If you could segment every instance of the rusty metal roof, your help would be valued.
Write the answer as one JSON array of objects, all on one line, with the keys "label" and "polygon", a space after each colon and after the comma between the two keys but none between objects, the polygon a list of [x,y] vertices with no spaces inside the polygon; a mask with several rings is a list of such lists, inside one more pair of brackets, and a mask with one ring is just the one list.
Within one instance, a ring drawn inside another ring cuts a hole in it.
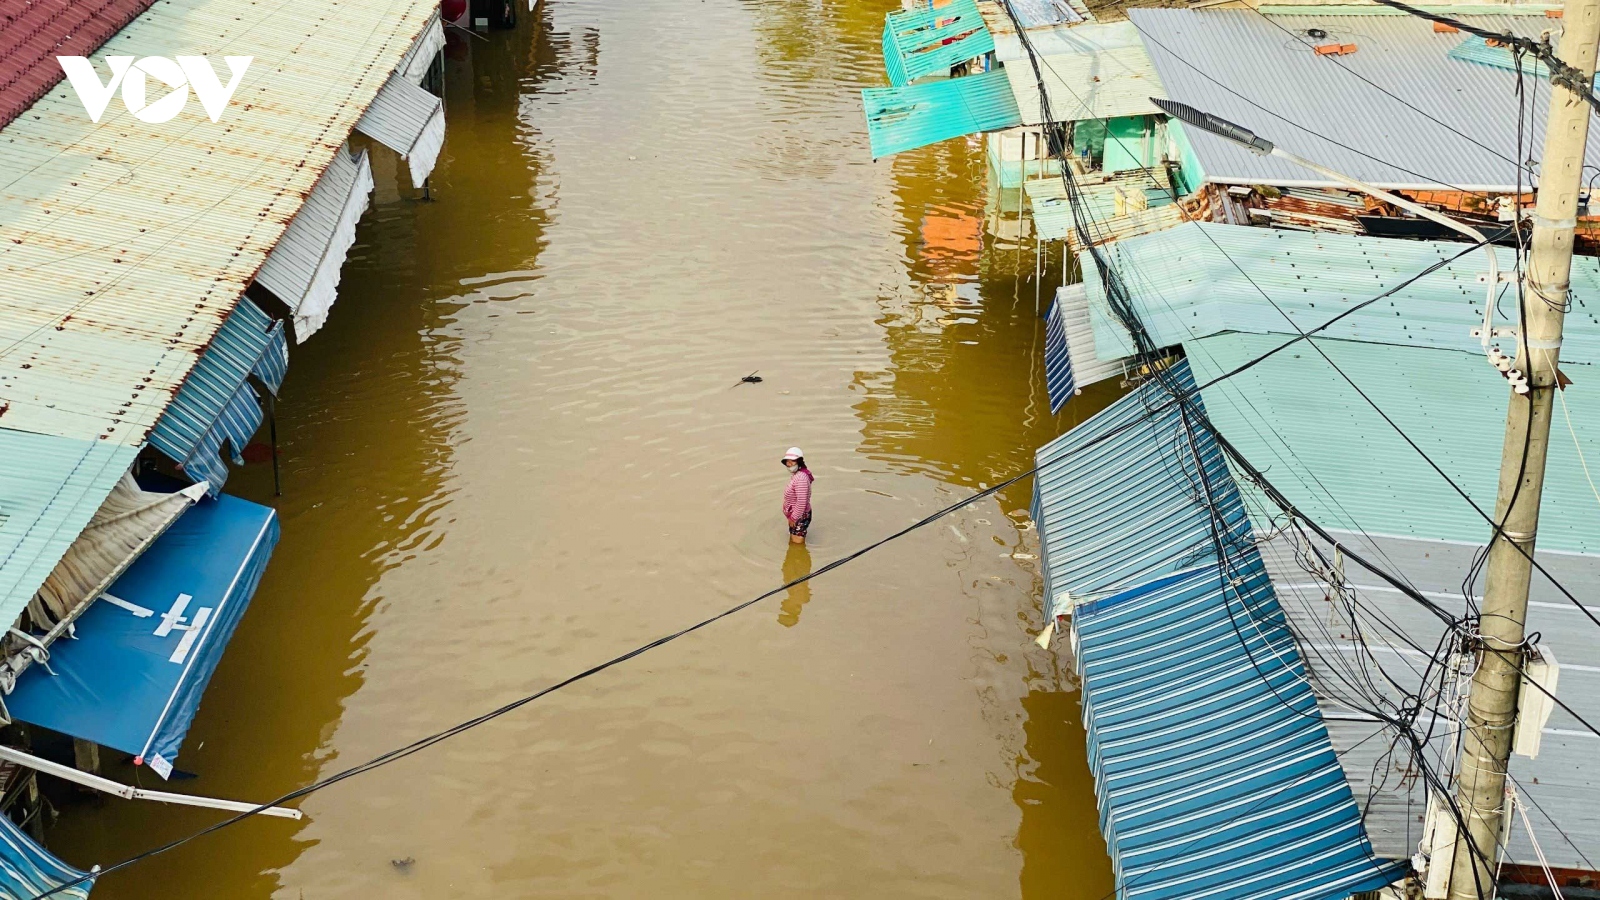
[{"label": "rusty metal roof", "polygon": [[155,0],[0,0],[0,128],[6,125],[30,106],[63,78],[63,71],[54,58],[58,55],[85,56],[93,52],[115,33],[152,5]]},{"label": "rusty metal roof", "polygon": [[244,0],[162,0],[108,42],[94,58],[104,72],[104,55],[250,55],[255,59],[219,122],[211,122],[193,99],[179,117],[160,125],[138,121],[116,100],[95,125],[67,84],[59,85],[0,133],[0,372],[0,428],[135,444],[142,441],[368,106],[431,19],[429,0],[346,0],[337,4],[263,6]]},{"label": "rusty metal roof", "polygon": [[0,543],[0,625],[14,618],[115,483],[194,367],[352,129],[430,22],[436,0],[344,0],[330,4],[261,4],[246,0],[160,0],[110,39],[93,58],[103,79],[107,56],[207,56],[225,73],[224,55],[254,58],[219,122],[212,122],[192,96],[180,115],[160,125],[139,121],[115,98],[96,125],[67,84],[58,84],[0,131],[0,435],[26,444],[29,435],[53,438],[51,453],[69,462],[56,473],[14,458],[10,482],[0,479],[0,520],[10,536]]}]

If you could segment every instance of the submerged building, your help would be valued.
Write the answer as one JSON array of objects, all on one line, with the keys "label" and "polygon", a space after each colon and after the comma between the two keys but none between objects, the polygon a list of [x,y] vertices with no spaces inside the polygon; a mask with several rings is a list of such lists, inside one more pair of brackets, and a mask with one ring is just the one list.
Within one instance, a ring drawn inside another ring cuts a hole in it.
[{"label": "submerged building", "polygon": [[[1035,238],[1060,242],[1074,276],[1047,313],[1045,372],[1053,412],[1099,381],[1124,389],[1123,398],[1038,451],[1034,511],[1042,548],[1047,623],[1061,632],[1080,683],[1101,821],[1121,897],[1334,898],[1381,890],[1436,896],[1454,843],[1447,807],[1472,663],[1455,626],[1477,610],[1510,389],[1503,360],[1515,336],[1519,239],[1526,237],[1549,94],[1546,71],[1481,38],[1371,4],[1232,3],[1118,10],[1099,20],[1080,4],[976,0],[970,6],[934,4],[891,15],[884,48],[892,86],[863,92],[873,156],[982,131],[994,181],[1020,189]],[[1585,378],[1600,362],[1600,262],[1585,196],[1559,368],[1572,384],[1557,395],[1528,629],[1532,643],[1512,765],[1505,837],[1495,852],[1507,896],[1586,896],[1600,885],[1600,737],[1582,723],[1600,721],[1600,490],[1600,407]],[[1477,29],[1559,41],[1559,8],[1521,3],[1445,9]],[[1237,124],[1368,189],[1170,119],[1157,101],[1176,101]],[[1487,248],[1376,194],[1374,189],[1478,231]],[[937,73],[907,63],[908,53],[950,65]],[[1586,165],[1600,171],[1600,148],[1591,140]]]},{"label": "submerged building", "polygon": [[[445,39],[435,0],[262,6],[241,0],[119,0],[98,4],[36,0],[0,17],[0,423],[0,620],[0,711],[8,723],[70,735],[79,769],[97,769],[99,747],[121,751],[165,779],[175,770],[188,725],[268,562],[280,530],[273,509],[222,493],[229,472],[270,413],[295,345],[315,335],[337,299],[339,272],[373,188],[369,152],[397,153],[422,191],[440,151],[445,129],[438,56]],[[11,819],[0,815],[0,893],[27,897],[81,877],[32,844]],[[31,769],[47,764],[31,754],[28,727],[7,729],[5,803],[38,834]],[[61,56],[87,57],[93,82],[65,79]]]}]

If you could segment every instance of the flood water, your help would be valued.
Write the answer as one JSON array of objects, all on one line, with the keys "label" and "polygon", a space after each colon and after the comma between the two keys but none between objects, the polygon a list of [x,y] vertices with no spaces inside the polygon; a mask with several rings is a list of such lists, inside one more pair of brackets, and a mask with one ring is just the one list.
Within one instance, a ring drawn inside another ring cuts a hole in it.
[{"label": "flood water", "polygon": [[[280,509],[284,539],[203,703],[178,765],[199,775],[178,789],[262,801],[537,689],[809,571],[1030,465],[1033,449],[1070,427],[1087,397],[1052,418],[1043,391],[1037,295],[1047,300],[1060,271],[1035,284],[1034,250],[989,235],[983,155],[977,142],[958,141],[872,163],[857,89],[883,84],[880,34],[892,0],[548,0],[513,31],[451,36],[446,62],[449,135],[428,202],[418,199],[392,154],[374,152],[378,186],[327,328],[296,348],[277,414],[284,492],[274,499],[270,464],[237,469],[229,490]],[[305,822],[257,818],[101,880],[96,898],[748,897],[1041,897],[1100,900],[1112,886],[1085,760],[1078,699],[1056,653],[1035,648],[1041,593],[1026,481],[808,584],[418,755],[304,799]],[[108,799],[68,801],[47,840],[69,863],[111,863],[222,818],[214,812]],[[783,449],[798,444],[817,474],[810,545],[790,548],[780,510]],[[151,781],[149,773],[111,765],[113,777]]]}]

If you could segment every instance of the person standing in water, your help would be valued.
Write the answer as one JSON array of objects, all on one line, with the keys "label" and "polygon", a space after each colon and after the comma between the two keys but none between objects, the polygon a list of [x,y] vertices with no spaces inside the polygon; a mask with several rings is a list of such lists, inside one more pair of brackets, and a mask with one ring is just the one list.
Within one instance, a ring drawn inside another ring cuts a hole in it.
[{"label": "person standing in water", "polygon": [[784,495],[783,510],[788,523],[792,544],[803,544],[812,518],[811,498],[811,485],[814,478],[807,466],[800,448],[791,446],[782,458],[782,462],[791,475],[790,481]]}]

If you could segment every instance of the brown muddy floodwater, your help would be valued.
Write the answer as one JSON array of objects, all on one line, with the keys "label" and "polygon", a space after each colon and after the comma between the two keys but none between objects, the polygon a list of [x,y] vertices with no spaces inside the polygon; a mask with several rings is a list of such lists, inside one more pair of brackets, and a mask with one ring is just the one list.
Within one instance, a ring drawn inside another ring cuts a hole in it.
[{"label": "brown muddy floodwater", "polygon": [[[1043,391],[1033,252],[987,234],[984,160],[977,142],[952,142],[874,164],[869,158],[857,89],[883,83],[879,38],[890,0],[549,0],[514,31],[451,37],[447,58],[449,136],[428,202],[417,200],[391,154],[376,152],[377,190],[328,327],[293,352],[278,417],[285,491],[272,498],[270,465],[246,465],[228,487],[282,511],[283,541],[203,703],[179,765],[200,775],[180,789],[261,801],[522,695],[814,568],[1029,466],[1033,449],[1070,426],[1085,398],[1051,418]],[[793,591],[419,755],[304,799],[307,821],[252,820],[101,880],[97,899],[1015,897],[1099,900],[1110,887],[1074,691],[1057,655],[1034,648],[1041,594],[1026,482]],[[115,800],[67,802],[48,842],[72,864],[110,863],[221,818],[218,813]],[[808,549],[789,548],[779,507],[786,476],[777,458],[798,443],[815,470],[816,519]]]}]

